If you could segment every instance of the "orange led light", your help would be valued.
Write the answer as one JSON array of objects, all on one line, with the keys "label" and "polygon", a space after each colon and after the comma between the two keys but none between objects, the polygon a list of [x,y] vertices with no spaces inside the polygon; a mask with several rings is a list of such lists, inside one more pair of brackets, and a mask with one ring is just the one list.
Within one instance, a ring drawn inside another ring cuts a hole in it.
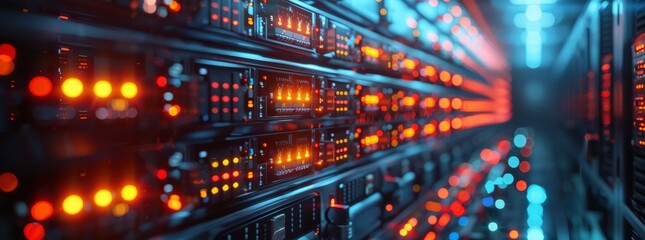
[{"label": "orange led light", "polygon": [[441,199],[445,199],[449,196],[449,192],[448,189],[444,188],[440,188],[437,193],[437,194]]},{"label": "orange led light", "polygon": [[181,109],[181,107],[180,106],[175,104],[176,105],[171,106],[168,110],[168,114],[173,117],[178,115],[180,113]]},{"label": "orange led light", "polygon": [[172,195],[171,194],[167,203],[168,208],[169,208],[176,211],[180,210],[182,208],[182,204],[179,196],[175,194]]},{"label": "orange led light", "polygon": [[440,122],[439,126],[439,130],[442,132],[446,132],[450,130],[451,126],[451,124],[449,120],[445,120],[441,122]]},{"label": "orange led light", "polygon": [[516,230],[513,230],[509,231],[509,235],[508,233],[509,238],[513,239],[517,239],[519,236],[519,232]]},{"label": "orange led light", "polygon": [[39,201],[33,205],[31,209],[31,214],[34,219],[38,221],[43,221],[48,219],[53,213],[53,207],[50,202],[44,201]]},{"label": "orange led light", "polygon": [[35,96],[39,97],[43,97],[49,95],[51,92],[53,87],[51,82],[48,78],[41,76],[37,76],[32,79],[29,84],[29,89],[31,93]]},{"label": "orange led light", "polygon": [[450,107],[451,103],[451,101],[447,98],[442,98],[440,99],[439,100],[439,107],[443,109],[448,109]]}]

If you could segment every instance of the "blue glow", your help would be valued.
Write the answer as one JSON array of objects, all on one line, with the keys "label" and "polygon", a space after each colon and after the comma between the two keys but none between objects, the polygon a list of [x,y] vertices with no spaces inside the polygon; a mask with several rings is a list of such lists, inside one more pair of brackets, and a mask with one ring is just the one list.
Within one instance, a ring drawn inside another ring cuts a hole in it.
[{"label": "blue glow", "polygon": [[466,226],[468,223],[468,217],[464,216],[460,217],[458,220],[458,224],[461,226]]},{"label": "blue glow", "polygon": [[487,192],[487,193],[491,193],[493,192],[495,187],[495,183],[489,180],[489,181],[486,182],[484,187]]},{"label": "blue glow", "polygon": [[503,180],[505,184],[509,185],[513,183],[514,181],[514,177],[511,173],[507,173],[503,175]]},{"label": "blue glow", "polygon": [[516,134],[513,140],[514,145],[519,148],[521,148],[525,146],[527,142],[526,136],[525,136],[522,134]]},{"label": "blue glow", "polygon": [[497,199],[495,202],[495,207],[498,209],[503,209],[505,206],[505,201],[502,199]]},{"label": "blue glow", "polygon": [[542,216],[543,214],[543,208],[541,204],[537,204],[531,203],[527,208],[527,212],[529,216]]},{"label": "blue glow", "polygon": [[538,68],[541,64],[542,60],[542,37],[541,30],[537,29],[531,29],[527,28],[526,37],[526,63],[527,67],[534,69]]},{"label": "blue glow", "polygon": [[527,232],[527,240],[543,240],[544,238],[544,234],[541,228],[529,228],[529,229]]},{"label": "blue glow", "polygon": [[452,240],[458,240],[459,238],[459,234],[456,232],[451,232],[449,235],[449,239]]},{"label": "blue glow", "polygon": [[488,196],[488,197],[483,198],[482,201],[482,205],[486,207],[490,207],[494,204],[494,200],[493,197]]},{"label": "blue glow", "polygon": [[163,95],[164,100],[167,101],[172,101],[174,99],[174,95],[170,92],[165,92]]},{"label": "blue glow", "polygon": [[509,167],[513,168],[517,168],[518,167],[520,162],[519,158],[515,156],[511,156],[510,158],[509,156],[508,163]]},{"label": "blue glow", "polygon": [[552,4],[557,2],[557,0],[511,0],[510,2],[513,4],[518,5],[537,4]]},{"label": "blue glow", "polygon": [[495,185],[502,185],[504,182],[503,178],[501,177],[497,177],[494,182]]},{"label": "blue glow", "polygon": [[527,192],[527,198],[530,203],[541,204],[545,202],[547,198],[547,195],[544,188],[538,185],[534,184],[533,184],[528,187]]},{"label": "blue glow", "polygon": [[526,18],[530,21],[539,21],[542,16],[542,11],[540,6],[538,5],[528,5],[526,9]]},{"label": "blue glow", "polygon": [[498,226],[497,223],[493,222],[490,222],[488,225],[488,229],[492,232],[494,232],[498,230]]},{"label": "blue glow", "polygon": [[529,217],[527,220],[527,224],[529,227],[530,228],[539,228],[542,226],[543,222],[543,221],[542,217],[538,216],[529,216]]}]

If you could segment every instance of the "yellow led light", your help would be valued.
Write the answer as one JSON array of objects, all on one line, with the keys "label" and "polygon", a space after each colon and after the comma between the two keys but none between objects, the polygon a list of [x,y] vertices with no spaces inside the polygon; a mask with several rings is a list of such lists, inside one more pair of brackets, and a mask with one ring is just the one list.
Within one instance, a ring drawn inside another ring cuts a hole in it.
[{"label": "yellow led light", "polygon": [[65,212],[70,215],[74,215],[80,212],[83,208],[83,202],[82,198],[77,195],[70,195],[64,199],[62,206],[64,211]]},{"label": "yellow led light", "polygon": [[94,201],[97,206],[101,207],[105,207],[109,205],[112,201],[113,197],[112,198],[112,194],[110,191],[103,189],[104,190],[99,190],[94,196]]},{"label": "yellow led light", "polygon": [[81,95],[83,91],[83,83],[77,78],[67,78],[63,83],[61,87],[64,95],[71,98],[75,98]]},{"label": "yellow led light", "polygon": [[136,84],[132,82],[125,82],[121,87],[121,95],[122,93],[123,97],[128,98],[130,99],[135,97],[136,96],[138,92],[138,88]]},{"label": "yellow led light", "polygon": [[137,196],[138,192],[136,187],[132,185],[127,185],[122,188],[121,193],[122,198],[127,201],[131,201],[135,199]]},{"label": "yellow led light", "polygon": [[100,98],[105,98],[109,97],[112,91],[112,87],[109,81],[101,80],[95,83],[93,90],[96,96]]}]

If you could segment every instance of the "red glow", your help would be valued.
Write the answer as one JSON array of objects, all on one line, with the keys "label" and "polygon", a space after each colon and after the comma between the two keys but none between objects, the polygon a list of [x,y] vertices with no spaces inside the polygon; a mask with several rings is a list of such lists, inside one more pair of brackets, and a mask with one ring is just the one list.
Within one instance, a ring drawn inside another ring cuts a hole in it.
[{"label": "red glow", "polygon": [[29,89],[31,93],[35,96],[42,97],[49,95],[51,92],[53,87],[51,82],[48,78],[41,76],[37,76],[32,79],[29,84]]},{"label": "red glow", "polygon": [[156,173],[156,176],[159,180],[163,180],[167,178],[167,171],[164,169],[158,169]]},{"label": "red glow", "polygon": [[433,225],[437,223],[438,219],[435,215],[431,215],[433,216],[429,216],[428,219],[428,223],[431,225]]},{"label": "red glow", "polygon": [[462,216],[465,212],[465,208],[460,203],[455,201],[450,204],[450,209],[453,214],[457,217],[458,217]]},{"label": "red glow", "polygon": [[529,162],[527,161],[522,161],[519,166],[520,171],[524,173],[526,173],[530,171],[530,167],[531,167]]},{"label": "red glow", "polygon": [[0,55],[4,55],[9,57],[12,61],[15,58],[16,54],[16,49],[11,44],[5,43],[4,44],[0,44]]},{"label": "red glow", "polygon": [[39,240],[44,238],[46,233],[44,228],[41,224],[37,223],[29,223],[24,227],[23,232],[25,237],[30,240]]},{"label": "red glow", "polygon": [[230,178],[230,174],[229,173],[226,173],[222,174],[222,179],[224,180],[228,180]]},{"label": "red glow", "polygon": [[48,219],[53,213],[53,209],[52,204],[46,201],[39,201],[32,206],[31,210],[31,214],[34,219],[39,221],[43,221]]},{"label": "red glow", "polygon": [[218,182],[220,179],[221,178],[217,175],[213,175],[211,178],[211,181],[214,182]]},{"label": "red glow", "polygon": [[517,190],[521,192],[526,190],[527,188],[527,184],[524,180],[520,180],[516,182],[516,186]]},{"label": "red glow", "polygon": [[450,222],[451,218],[451,216],[447,213],[443,213],[445,214],[442,214],[438,221],[438,224],[441,226],[445,226]]},{"label": "red glow", "polygon": [[232,176],[236,178],[240,175],[239,171],[233,171]]},{"label": "red glow", "polygon": [[520,151],[521,155],[527,158],[531,156],[532,154],[532,149],[529,147],[527,146],[523,148]]},{"label": "red glow", "polygon": [[450,185],[453,186],[457,186],[459,183],[459,177],[457,176],[453,176],[455,175],[451,176],[448,180]]},{"label": "red glow", "polygon": [[459,191],[457,195],[457,200],[458,198],[461,202],[465,202],[464,203],[469,201],[471,197],[470,193],[466,192],[468,191],[461,190],[463,191]]},{"label": "red glow", "polygon": [[425,207],[427,211],[436,212],[440,212],[442,208],[442,205],[440,203],[432,201],[428,201],[427,203],[426,201]]},{"label": "red glow", "polygon": [[424,240],[435,240],[436,238],[436,233],[431,231],[429,232],[425,235]]},{"label": "red glow", "polygon": [[511,146],[510,142],[506,140],[503,140],[498,143],[498,148],[504,152],[505,152],[509,151]]},{"label": "red glow", "polygon": [[157,86],[161,87],[165,87],[166,86],[168,81],[166,77],[164,76],[159,76],[156,78],[156,82]]},{"label": "red glow", "polygon": [[392,204],[388,204],[385,206],[385,210],[389,212],[393,210],[393,208]]},{"label": "red glow", "polygon": [[0,174],[0,189],[4,192],[9,192],[14,191],[18,184],[18,180],[17,178],[14,174],[9,172],[4,172],[6,173]]}]

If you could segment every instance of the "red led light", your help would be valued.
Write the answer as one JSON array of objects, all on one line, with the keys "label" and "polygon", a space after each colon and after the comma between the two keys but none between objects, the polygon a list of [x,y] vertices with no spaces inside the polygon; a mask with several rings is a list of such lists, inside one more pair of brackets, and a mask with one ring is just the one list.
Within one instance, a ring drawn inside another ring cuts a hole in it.
[{"label": "red led light", "polygon": [[24,227],[23,232],[25,237],[30,240],[39,240],[44,238],[46,233],[44,228],[41,224],[37,223],[29,223]]},{"label": "red led light", "polygon": [[459,183],[459,177],[457,176],[453,176],[455,175],[451,176],[448,180],[450,185],[453,186],[457,186]]},{"label": "red led light", "polygon": [[389,212],[393,210],[393,208],[392,204],[388,204],[385,206],[385,210]]},{"label": "red led light", "polygon": [[223,102],[230,102],[230,97],[228,96],[223,96],[222,99]]},{"label": "red led light", "polygon": [[156,82],[157,86],[161,87],[165,87],[167,85],[168,81],[166,77],[164,76],[159,76],[156,78]]},{"label": "red led light", "polygon": [[516,186],[517,190],[521,192],[526,190],[527,188],[527,184],[524,180],[520,180],[516,182]]},{"label": "red led light", "polygon": [[18,184],[18,180],[17,178],[14,174],[9,172],[5,172],[5,173],[0,174],[0,189],[4,192],[9,192],[14,191]]},{"label": "red led light", "polygon": [[438,220],[438,224],[441,226],[445,226],[450,222],[451,218],[451,216],[447,213],[443,213],[445,214],[442,214],[440,218]]},{"label": "red led light", "polygon": [[4,55],[8,57],[12,60],[15,58],[16,54],[16,49],[11,44],[5,43],[4,44],[0,44],[0,55]]},{"label": "red led light", "polygon": [[212,82],[211,85],[211,87],[215,89],[219,88],[219,83],[217,82]]},{"label": "red led light", "polygon": [[29,84],[29,89],[31,93],[35,96],[42,97],[49,95],[51,92],[53,87],[51,82],[48,78],[41,76],[37,76],[32,79]]},{"label": "red led light", "polygon": [[156,173],[156,176],[159,180],[163,180],[167,178],[167,171],[164,169],[158,169]]},{"label": "red led light", "polygon": [[211,96],[211,101],[214,102],[218,102],[220,101],[220,97],[216,95],[212,95],[214,96]]},{"label": "red led light", "polygon": [[213,175],[211,178],[212,182],[218,182],[220,179],[221,178],[217,175]]},{"label": "red led light", "polygon": [[530,171],[530,163],[527,161],[522,161],[519,166],[520,171],[524,173],[526,173]]},{"label": "red led light", "polygon": [[223,83],[222,86],[223,89],[229,89],[230,85],[229,83]]}]

